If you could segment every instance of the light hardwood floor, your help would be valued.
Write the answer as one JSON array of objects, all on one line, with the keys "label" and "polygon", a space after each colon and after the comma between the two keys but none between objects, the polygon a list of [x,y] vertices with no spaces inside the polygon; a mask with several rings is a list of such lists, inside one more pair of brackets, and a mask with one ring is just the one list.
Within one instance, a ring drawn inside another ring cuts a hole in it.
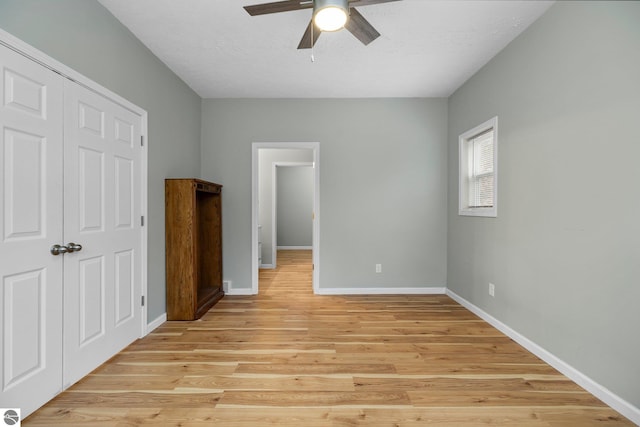
[{"label": "light hardwood floor", "polygon": [[632,423],[446,296],[314,296],[311,287],[311,254],[307,251],[285,251],[278,253],[279,269],[260,272],[260,296],[251,297],[225,297],[199,321],[166,323],[131,346],[25,420],[22,425],[69,426],[250,426],[457,426],[632,426]]}]

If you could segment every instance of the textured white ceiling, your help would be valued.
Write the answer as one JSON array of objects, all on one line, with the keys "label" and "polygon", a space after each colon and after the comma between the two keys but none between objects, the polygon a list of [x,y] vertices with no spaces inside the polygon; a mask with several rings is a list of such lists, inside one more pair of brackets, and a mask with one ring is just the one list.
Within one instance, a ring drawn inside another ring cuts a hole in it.
[{"label": "textured white ceiling", "polygon": [[266,2],[259,0],[98,0],[171,69],[203,98],[430,97],[447,97],[551,6],[550,1],[486,1],[482,0],[456,1],[406,0],[358,8],[367,19],[382,35],[368,46],[364,46],[346,30],[334,33],[323,33],[314,49],[315,62],[311,62],[311,51],[296,49],[310,19],[311,9],[251,17],[241,6]]}]

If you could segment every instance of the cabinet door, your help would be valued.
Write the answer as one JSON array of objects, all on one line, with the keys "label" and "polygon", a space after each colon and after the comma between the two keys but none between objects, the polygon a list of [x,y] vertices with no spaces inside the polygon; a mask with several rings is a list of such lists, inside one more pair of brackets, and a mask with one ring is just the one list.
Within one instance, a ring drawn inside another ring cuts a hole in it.
[{"label": "cabinet door", "polygon": [[142,235],[141,222],[141,117],[113,102],[68,80],[65,84],[65,190],[64,223],[65,243],[75,243],[83,246],[80,251],[65,255],[65,306],[64,383],[65,387],[80,379],[141,335],[142,314],[141,299],[142,265],[141,254]]},{"label": "cabinet door", "polygon": [[0,312],[0,398],[1,406],[21,408],[23,418],[57,394],[62,388],[62,290],[63,256],[50,254],[50,246],[62,243],[63,194],[62,189],[63,131],[62,107],[63,103],[63,82],[61,77],[47,69],[0,45]]}]

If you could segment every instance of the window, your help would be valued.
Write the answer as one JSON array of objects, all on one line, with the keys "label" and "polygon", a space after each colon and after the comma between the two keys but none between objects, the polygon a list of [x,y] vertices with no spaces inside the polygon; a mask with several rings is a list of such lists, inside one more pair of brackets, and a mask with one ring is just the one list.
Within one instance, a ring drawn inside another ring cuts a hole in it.
[{"label": "window", "polygon": [[459,136],[459,215],[497,217],[497,156],[498,140],[497,117],[495,117]]}]

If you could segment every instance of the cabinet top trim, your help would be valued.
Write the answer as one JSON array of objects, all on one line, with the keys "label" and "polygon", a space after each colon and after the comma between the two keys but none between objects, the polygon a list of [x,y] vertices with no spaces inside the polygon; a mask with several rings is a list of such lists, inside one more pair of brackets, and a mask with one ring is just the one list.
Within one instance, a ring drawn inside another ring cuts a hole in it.
[{"label": "cabinet top trim", "polygon": [[168,178],[164,181],[168,183],[172,182],[185,185],[190,185],[197,191],[207,192],[212,193],[221,193],[222,185],[195,178]]}]

